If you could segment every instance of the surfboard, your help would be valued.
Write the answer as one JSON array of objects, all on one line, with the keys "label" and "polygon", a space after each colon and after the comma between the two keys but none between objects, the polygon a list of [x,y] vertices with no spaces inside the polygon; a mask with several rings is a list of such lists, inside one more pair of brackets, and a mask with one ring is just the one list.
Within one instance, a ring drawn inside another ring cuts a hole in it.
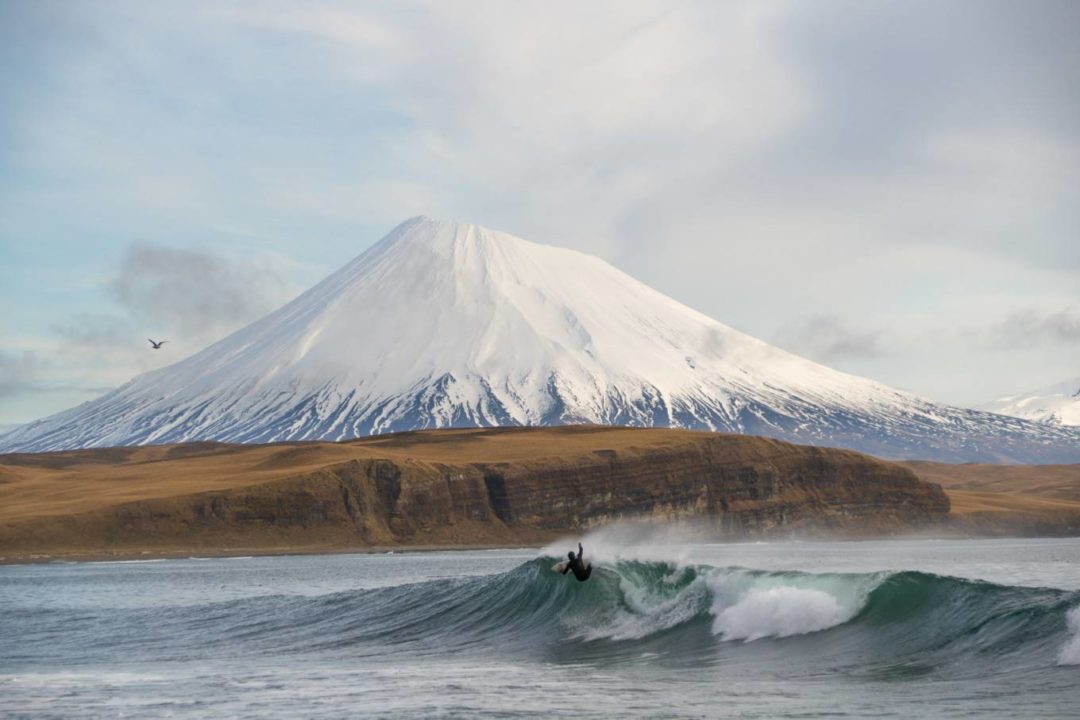
[{"label": "surfboard", "polygon": [[568,561],[562,561],[552,566],[552,570],[559,573],[565,573],[569,565]]}]

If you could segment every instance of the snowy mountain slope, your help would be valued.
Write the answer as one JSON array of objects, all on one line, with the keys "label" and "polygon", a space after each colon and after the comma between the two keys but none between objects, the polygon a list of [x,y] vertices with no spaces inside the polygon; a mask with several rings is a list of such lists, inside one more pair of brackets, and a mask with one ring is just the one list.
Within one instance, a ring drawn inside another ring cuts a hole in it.
[{"label": "snowy mountain slope", "polygon": [[849,447],[888,457],[1037,462],[1080,461],[1080,431],[940,405],[805,360],[728,327],[661,294],[598,259],[574,251],[536,244],[481,227],[422,218],[407,220],[376,245],[286,306],[181,362],[141,376],[101,398],[0,436],[0,451],[30,451],[212,439],[237,442],[344,438],[409,429],[477,425],[591,423],[702,428],[772,436],[799,442]]},{"label": "snowy mountain slope", "polygon": [[981,406],[983,410],[1039,422],[1068,426],[1080,426],[1080,377],[1026,393],[1001,398]]}]

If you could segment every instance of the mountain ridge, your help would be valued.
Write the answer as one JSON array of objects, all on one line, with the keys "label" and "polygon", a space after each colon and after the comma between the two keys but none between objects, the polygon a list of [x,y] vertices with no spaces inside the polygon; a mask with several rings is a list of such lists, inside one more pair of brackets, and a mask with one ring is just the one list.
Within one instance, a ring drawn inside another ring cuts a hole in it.
[{"label": "mountain ridge", "polygon": [[1065,381],[1031,391],[1003,397],[979,406],[979,409],[1038,422],[1068,426],[1080,426],[1080,376]]},{"label": "mountain ridge", "polygon": [[101,398],[0,436],[0,452],[211,440],[253,443],[292,440],[331,440],[424,428],[588,423],[721,430],[859,450],[885,457],[963,461],[1080,462],[1080,432],[939,404],[811,362],[738,331],[673,300],[597,258],[575,251],[538,244],[482,227],[420,216],[401,223],[379,242],[285,306],[174,365],[142,375]]}]

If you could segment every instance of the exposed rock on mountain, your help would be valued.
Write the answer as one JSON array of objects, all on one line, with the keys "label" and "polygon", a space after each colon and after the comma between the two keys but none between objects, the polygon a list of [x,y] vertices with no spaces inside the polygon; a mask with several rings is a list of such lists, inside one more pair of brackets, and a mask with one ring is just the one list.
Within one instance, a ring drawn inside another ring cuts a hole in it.
[{"label": "exposed rock on mountain", "polygon": [[1080,377],[1023,394],[1003,397],[982,406],[983,410],[1033,421],[1066,426],[1080,426]]},{"label": "exposed rock on mountain", "polygon": [[0,436],[0,451],[36,451],[205,440],[251,443],[297,440],[332,440],[424,428],[588,423],[705,429],[769,436],[807,444],[847,447],[885,457],[955,461],[1080,462],[1080,431],[937,404],[803,359],[737,331],[660,294],[593,256],[534,243],[472,225],[415,218],[400,225],[378,244],[281,309],[175,365],[143,375],[98,399]]}]

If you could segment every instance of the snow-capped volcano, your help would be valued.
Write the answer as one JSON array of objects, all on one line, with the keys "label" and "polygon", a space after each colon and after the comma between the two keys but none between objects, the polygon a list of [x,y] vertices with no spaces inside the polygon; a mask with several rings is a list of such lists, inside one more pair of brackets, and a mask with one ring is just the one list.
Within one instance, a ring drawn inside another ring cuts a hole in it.
[{"label": "snow-capped volcano", "polygon": [[1080,431],[939,405],[867,380],[831,370],[734,330],[659,293],[600,260],[578,252],[537,244],[477,226],[419,217],[406,221],[373,247],[289,304],[179,363],[144,375],[98,399],[0,436],[0,451],[40,451],[101,446],[207,440],[250,442],[349,438],[369,434],[433,427],[583,423],[702,428],[772,436],[807,443],[849,447],[884,456],[963,460],[1080,461]]},{"label": "snow-capped volcano", "polygon": [[1006,396],[985,404],[980,408],[988,411],[1022,418],[1038,422],[1069,426],[1080,426],[1080,376],[1054,385],[1018,395]]}]

